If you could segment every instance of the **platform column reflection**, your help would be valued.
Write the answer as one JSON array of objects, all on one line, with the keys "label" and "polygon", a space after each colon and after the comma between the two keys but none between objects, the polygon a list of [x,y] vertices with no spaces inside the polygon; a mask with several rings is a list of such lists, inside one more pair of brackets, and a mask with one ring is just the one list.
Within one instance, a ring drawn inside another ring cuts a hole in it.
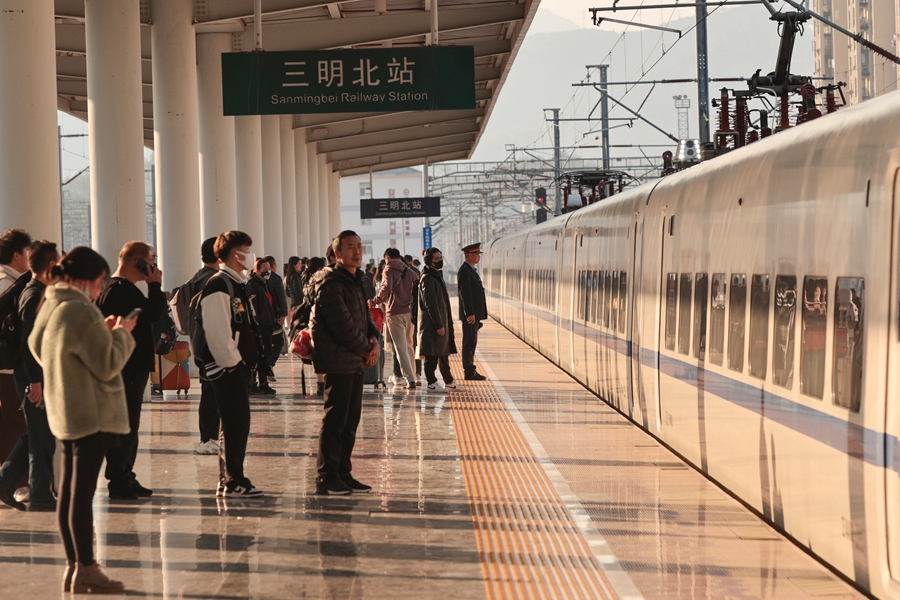
[{"label": "platform column reflection", "polygon": [[293,129],[295,168],[296,214],[298,249],[300,255],[309,257],[318,254],[313,249],[310,231],[309,188],[309,176],[306,135],[306,130],[302,128]]},{"label": "platform column reflection", "polygon": [[91,224],[92,246],[113,265],[123,244],[131,240],[147,240],[143,152],[144,148],[143,127],[142,70],[139,3],[116,0],[85,0],[85,15],[91,202]]},{"label": "platform column reflection", "polygon": [[328,165],[328,171],[330,174],[330,185],[329,190],[330,194],[331,222],[335,234],[341,230],[341,213],[340,190],[340,176],[338,172],[334,171]]},{"label": "platform column reflection", "polygon": [[232,37],[230,33],[206,33],[197,35],[197,65],[199,96],[199,129],[200,191],[202,206],[202,240],[236,228],[237,220],[236,170],[234,117],[223,116],[221,53],[231,51]]},{"label": "platform column reflection", "polygon": [[249,234],[253,241],[253,250],[259,256],[264,256],[265,243],[263,217],[262,142],[260,116],[240,116],[234,117],[237,196],[237,228]]},{"label": "platform column reflection", "polygon": [[331,223],[332,215],[330,208],[330,170],[327,164],[325,154],[317,154],[318,181],[318,195],[317,200],[319,212],[320,234],[321,239],[324,239],[326,247],[330,241],[338,232],[335,228],[335,223]]},{"label": "platform column reflection", "polygon": [[197,266],[197,251],[201,243],[198,154],[199,148],[199,129],[195,31],[192,23],[194,3],[190,0],[151,0],[151,11],[153,18],[151,30],[153,82],[154,152],[157,201],[157,244],[164,276],[163,289],[172,289],[190,278]]},{"label": "platform column reflection", "polygon": [[293,134],[293,117],[289,115],[280,115],[279,120],[280,168],[282,195],[282,225],[283,251],[279,259],[280,263],[287,263],[288,258],[298,254],[297,227],[297,202],[296,193],[294,139]]},{"label": "platform column reflection", "polygon": [[23,227],[35,237],[61,241],[60,186],[57,122],[54,5],[52,0],[13,0],[4,4],[5,13],[0,21],[0,138],[3,142],[0,146],[0,230],[12,227]]}]

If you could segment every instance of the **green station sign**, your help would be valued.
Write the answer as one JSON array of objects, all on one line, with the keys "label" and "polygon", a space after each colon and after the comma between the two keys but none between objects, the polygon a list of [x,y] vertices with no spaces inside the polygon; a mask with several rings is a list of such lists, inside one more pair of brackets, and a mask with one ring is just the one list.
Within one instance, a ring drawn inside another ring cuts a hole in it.
[{"label": "green station sign", "polygon": [[470,46],[429,46],[357,50],[227,53],[222,54],[224,116],[248,115],[474,109],[476,105],[475,97],[474,48]]}]

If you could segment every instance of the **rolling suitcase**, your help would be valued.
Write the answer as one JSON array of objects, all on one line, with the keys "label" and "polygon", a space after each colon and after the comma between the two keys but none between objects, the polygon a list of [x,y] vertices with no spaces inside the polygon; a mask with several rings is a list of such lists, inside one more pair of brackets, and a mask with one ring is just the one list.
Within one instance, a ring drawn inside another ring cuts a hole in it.
[{"label": "rolling suitcase", "polygon": [[372,384],[376,390],[380,387],[386,390],[387,386],[383,379],[384,366],[385,362],[384,341],[383,337],[380,333],[377,335],[379,347],[379,354],[377,362],[371,367],[366,368],[364,374],[364,385]]},{"label": "rolling suitcase", "polygon": [[186,395],[191,386],[191,382],[188,369],[188,362],[191,356],[189,343],[185,341],[179,341],[174,344],[173,350],[165,355],[157,355],[157,367],[151,378],[154,390],[160,394],[166,390],[174,390],[179,394],[183,391]]}]

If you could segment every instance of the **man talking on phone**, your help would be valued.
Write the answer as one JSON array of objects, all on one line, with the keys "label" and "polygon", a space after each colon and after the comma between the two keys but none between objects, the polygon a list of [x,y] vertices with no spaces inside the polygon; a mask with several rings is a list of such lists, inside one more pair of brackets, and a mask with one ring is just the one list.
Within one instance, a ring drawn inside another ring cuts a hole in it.
[{"label": "man talking on phone", "polygon": [[[101,293],[96,302],[104,316],[112,315],[125,317],[137,309],[141,310],[132,334],[136,344],[131,356],[122,370],[130,427],[129,434],[120,436],[119,445],[108,449],[106,454],[107,464],[105,475],[108,480],[109,498],[113,500],[131,500],[152,495],[152,491],[139,483],[133,470],[138,448],[138,436],[142,403],[149,376],[155,367],[155,350],[152,332],[153,325],[162,317],[167,307],[167,298],[161,287],[162,273],[156,266],[156,255],[153,247],[141,241],[132,241],[125,244],[119,254],[118,267],[105,291]],[[148,290],[147,296],[135,285],[142,281],[146,282]]]}]

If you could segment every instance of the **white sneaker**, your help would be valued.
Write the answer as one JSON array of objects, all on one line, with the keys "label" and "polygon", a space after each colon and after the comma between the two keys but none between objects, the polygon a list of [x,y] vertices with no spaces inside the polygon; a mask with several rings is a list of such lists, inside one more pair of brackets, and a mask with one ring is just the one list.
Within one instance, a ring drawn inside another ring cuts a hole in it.
[{"label": "white sneaker", "polygon": [[442,386],[438,382],[433,384],[428,384],[425,390],[429,393],[440,394],[446,394],[447,390]]},{"label": "white sneaker", "polygon": [[458,392],[465,391],[466,387],[454,381],[450,383],[445,384],[445,388],[447,391]]},{"label": "white sneaker", "polygon": [[217,443],[213,440],[208,440],[208,441],[200,443],[194,453],[198,455],[217,455],[219,451],[219,447]]},{"label": "white sneaker", "polygon": [[30,499],[30,488],[27,486],[23,486],[16,489],[13,495],[15,500],[21,503],[29,503]]},{"label": "white sneaker", "polygon": [[396,376],[391,376],[390,381],[393,385],[397,385],[398,386],[402,385],[406,385],[406,381],[405,378]]}]

